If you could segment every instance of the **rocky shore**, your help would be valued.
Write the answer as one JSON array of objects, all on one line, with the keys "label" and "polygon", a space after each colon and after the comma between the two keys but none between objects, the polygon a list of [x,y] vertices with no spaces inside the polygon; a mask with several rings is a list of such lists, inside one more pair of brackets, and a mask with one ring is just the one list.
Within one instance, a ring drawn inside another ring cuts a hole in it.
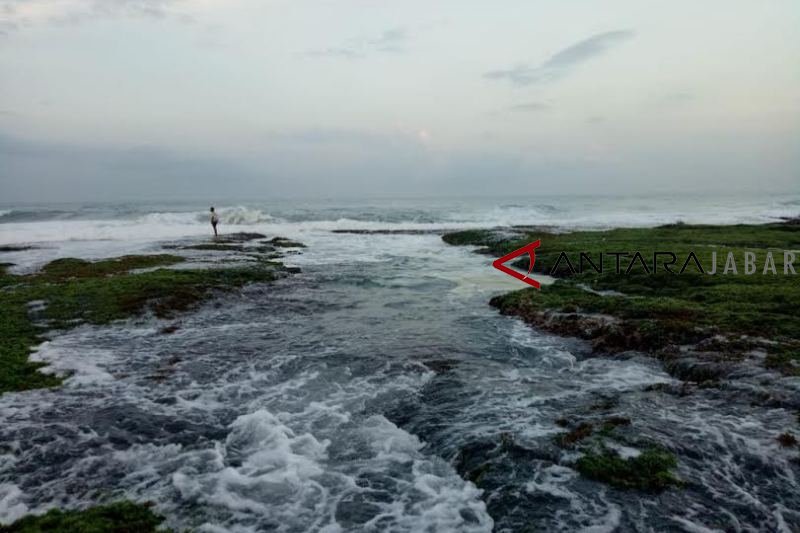
[{"label": "rocky shore", "polygon": [[[797,450],[796,435],[800,432],[800,283],[796,273],[800,246],[800,231],[794,220],[762,225],[702,226],[675,224],[653,228],[616,229],[603,231],[554,232],[551,228],[526,227],[461,231],[442,235],[448,244],[474,247],[474,251],[496,258],[541,239],[532,272],[555,279],[538,289],[527,288],[493,297],[489,303],[503,314],[518,317],[532,327],[566,337],[576,337],[590,343],[590,357],[654,357],[662,362],[666,371],[683,382],[683,386],[665,385],[658,391],[689,402],[694,392],[712,388],[738,402],[769,409],[780,408],[795,412],[798,424],[773,437],[786,450]],[[637,421],[617,412],[611,418],[602,416],[602,410],[579,417],[566,416],[554,422],[565,430],[554,439],[554,447],[580,454],[567,463],[586,477],[624,489],[659,491],[683,485],[671,472],[681,458],[660,447],[642,440],[636,433]],[[496,454],[507,454],[515,445],[508,439],[473,450],[463,450],[456,462],[465,477],[486,482]],[[662,258],[676,256],[674,271],[660,268]],[[529,267],[527,254],[512,264],[524,273]],[[623,451],[632,446],[642,452],[628,457]],[[680,273],[683,262],[693,254],[695,259]],[[747,263],[759,258],[755,270]]]},{"label": "rocky shore", "polygon": [[[0,323],[0,393],[58,386],[65,377],[42,371],[42,364],[30,361],[28,357],[32,349],[51,335],[84,324],[102,325],[118,320],[150,314],[165,321],[160,334],[169,335],[180,328],[179,315],[224,292],[229,292],[250,283],[268,283],[299,270],[283,265],[280,259],[303,245],[280,237],[269,238],[258,233],[237,233],[209,241],[170,243],[163,245],[170,254],[130,255],[94,261],[70,258],[57,259],[45,265],[37,272],[19,275],[8,272],[9,264],[0,264],[0,292],[3,296],[4,319]],[[73,531],[155,531],[162,520],[150,510],[149,505],[122,501],[81,511],[62,511],[55,509],[43,515],[25,517],[8,526],[0,526],[0,532]]]},{"label": "rocky shore", "polygon": [[[590,341],[597,354],[614,354],[634,350],[660,357],[674,376],[693,382],[723,379],[737,373],[744,362],[791,376],[800,376],[800,318],[797,313],[800,296],[798,277],[788,266],[784,274],[784,258],[800,257],[800,231],[789,221],[780,224],[727,226],[692,226],[679,224],[648,229],[620,229],[593,232],[549,233],[529,229],[468,231],[446,234],[443,239],[450,244],[479,246],[476,252],[500,256],[539,238],[542,242],[532,271],[556,278],[556,282],[538,291],[530,288],[495,297],[489,303],[505,314],[518,316],[533,326],[564,336],[576,336]],[[741,264],[737,272],[711,272],[712,258],[726,258],[730,252],[735,262],[746,253],[764,257],[770,254],[775,264],[775,273],[758,268],[753,274],[745,274]],[[654,273],[649,259],[629,261],[634,254],[651,259],[655,253],[687,257],[693,252],[701,268],[692,261],[683,273],[676,272],[683,261],[678,261],[675,273],[663,270]],[[600,273],[595,268],[570,269],[562,258],[597,258],[604,254],[624,254],[620,270],[614,269],[614,260]]]}]

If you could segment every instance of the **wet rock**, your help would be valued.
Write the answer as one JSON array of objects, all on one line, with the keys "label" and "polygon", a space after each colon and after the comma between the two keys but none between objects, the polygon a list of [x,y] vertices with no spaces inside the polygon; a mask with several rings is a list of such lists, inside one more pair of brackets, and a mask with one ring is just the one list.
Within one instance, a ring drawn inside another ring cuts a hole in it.
[{"label": "wet rock", "polygon": [[0,526],[0,532],[72,532],[76,531],[87,532],[107,531],[147,533],[165,530],[159,527],[165,518],[153,512],[151,503],[137,503],[126,501],[119,501],[107,505],[91,507],[83,510],[72,510],[50,509],[47,513],[40,515],[28,515],[7,526]]},{"label": "wet rock", "polygon": [[274,246],[266,244],[255,246],[250,246],[244,249],[245,251],[263,254],[268,254],[276,252],[276,248]]},{"label": "wet rock", "polygon": [[491,467],[489,462],[492,457],[492,453],[497,447],[497,443],[486,441],[480,441],[467,444],[461,448],[454,461],[454,467],[461,477],[469,480],[477,484],[481,477],[488,472]]},{"label": "wet rock", "polygon": [[350,234],[373,235],[414,235],[437,234],[442,233],[442,230],[430,229],[431,230],[411,229],[394,229],[392,230],[388,229],[378,230],[356,229],[335,229],[330,232],[338,234]]},{"label": "wet rock", "polygon": [[290,240],[286,238],[280,237],[275,237],[267,242],[276,247],[293,248],[305,248],[305,245],[299,242]]},{"label": "wet rock", "polygon": [[226,243],[245,242],[254,240],[259,239],[263,239],[267,236],[259,233],[249,232],[239,232],[237,233],[226,234],[215,238],[213,242],[222,243]]},{"label": "wet rock", "polygon": [[159,329],[159,333],[163,335],[175,333],[178,329],[180,329],[180,325],[178,324],[170,324]]},{"label": "wet rock", "polygon": [[710,381],[718,381],[728,375],[730,371],[729,366],[722,364],[711,362],[705,362],[689,357],[682,358],[673,358],[664,360],[666,371],[671,375],[682,380],[698,383],[702,383]]},{"label": "wet rock", "polygon": [[562,447],[571,447],[591,435],[593,431],[593,424],[586,422],[582,422],[577,427],[566,433],[558,435],[555,440],[558,445]]},{"label": "wet rock", "polygon": [[458,365],[458,361],[454,359],[441,359],[435,360],[422,361],[422,364],[437,374],[443,374],[449,372]]},{"label": "wet rock", "polygon": [[612,427],[627,426],[631,425],[631,419],[627,417],[619,416],[613,416],[605,419],[603,423],[604,427]]},{"label": "wet rock", "polygon": [[[561,427],[569,428],[569,431],[555,436],[554,441],[559,448],[573,448],[577,446],[586,444],[590,447],[597,445],[605,445],[605,438],[620,436],[615,434],[616,428],[630,426],[632,423],[630,418],[619,415],[614,415],[601,418],[592,415],[587,419],[572,422],[566,418],[558,419],[555,423]],[[594,407],[589,409],[594,410]]]},{"label": "wet rock", "polygon": [[782,447],[792,447],[797,446],[798,440],[791,432],[786,432],[779,435],[776,439]]},{"label": "wet rock", "polygon": [[651,385],[646,386],[643,390],[647,392],[659,392],[678,397],[684,397],[693,393],[696,386],[692,384],[688,383],[672,384],[674,383],[656,383]]},{"label": "wet rock", "polygon": [[693,348],[695,351],[725,353],[743,353],[753,349],[760,344],[757,341],[749,337],[744,336],[737,338],[730,339],[720,335],[716,335],[700,340]]},{"label": "wet rock", "polygon": [[25,251],[28,250],[35,249],[38,247],[27,245],[0,245],[0,253],[5,253]]},{"label": "wet rock", "polygon": [[637,456],[624,459],[613,450],[605,449],[587,452],[574,465],[575,469],[587,478],[606,483],[621,489],[635,489],[656,492],[660,492],[672,486],[681,486],[682,482],[671,472],[677,467],[677,460],[673,454],[662,448],[652,446]]},{"label": "wet rock", "polygon": [[592,411],[608,411],[616,408],[619,404],[619,398],[615,396],[610,396],[606,397],[603,397],[591,405],[589,409]]},{"label": "wet rock", "polygon": [[553,453],[554,449],[544,450],[528,448],[517,443],[511,434],[505,432],[500,434],[493,440],[488,439],[469,443],[461,448],[453,461],[453,466],[462,478],[467,479],[474,482],[484,480],[490,473],[506,471],[519,465],[541,461],[552,463],[557,461],[557,454]]}]

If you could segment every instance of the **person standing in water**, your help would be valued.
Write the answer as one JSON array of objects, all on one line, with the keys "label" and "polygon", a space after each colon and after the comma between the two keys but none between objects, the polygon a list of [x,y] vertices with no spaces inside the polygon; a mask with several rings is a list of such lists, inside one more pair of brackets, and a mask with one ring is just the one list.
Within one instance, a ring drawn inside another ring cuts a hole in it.
[{"label": "person standing in water", "polygon": [[210,209],[211,217],[210,215],[210,220],[214,233],[214,237],[218,236],[217,227],[218,221],[219,223],[219,218],[216,212],[215,213],[215,208],[212,206]]}]

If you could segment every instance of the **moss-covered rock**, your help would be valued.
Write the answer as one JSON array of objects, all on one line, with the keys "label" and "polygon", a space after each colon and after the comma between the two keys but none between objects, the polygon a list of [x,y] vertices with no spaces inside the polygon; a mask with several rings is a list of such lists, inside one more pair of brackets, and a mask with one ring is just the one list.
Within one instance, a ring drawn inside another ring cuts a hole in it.
[{"label": "moss-covered rock", "polygon": [[623,459],[619,454],[612,450],[605,448],[585,453],[574,465],[577,471],[586,477],[598,481],[603,482],[622,489],[635,489],[651,491],[661,491],[671,486],[678,486],[682,482],[671,472],[677,467],[677,461],[674,455],[662,448],[654,447],[643,451],[640,455]]},{"label": "moss-covered rock", "polygon": [[[41,364],[27,361],[31,347],[39,343],[44,329],[68,329],[82,323],[105,324],[149,311],[161,318],[168,318],[193,307],[218,290],[230,290],[252,282],[268,282],[274,280],[283,267],[280,263],[260,263],[208,269],[172,269],[162,268],[184,261],[182,257],[170,255],[150,255],[146,256],[128,256],[91,262],[78,259],[58,259],[48,264],[38,273],[26,275],[11,275],[2,270],[0,274],[0,288],[4,301],[3,319],[0,323],[0,360],[3,370],[0,374],[0,392],[55,386],[61,382],[58,378],[38,372]],[[30,306],[31,301],[39,304],[35,308]]]},{"label": "moss-covered rock", "polygon": [[58,282],[76,278],[97,278],[128,273],[132,270],[159,267],[173,265],[184,261],[183,257],[167,254],[158,255],[129,255],[97,261],[89,261],[72,258],[62,258],[52,261],[43,267],[40,272],[32,276],[28,276],[22,280],[52,282]]},{"label": "moss-covered rock", "polygon": [[[743,359],[754,349],[767,351],[763,365],[789,375],[800,375],[800,315],[797,311],[800,289],[796,275],[783,274],[783,250],[800,249],[800,228],[789,224],[710,226],[678,224],[654,228],[622,229],[565,233],[521,232],[499,239],[497,231],[475,230],[452,233],[442,237],[448,243],[484,246],[482,250],[500,256],[538,239],[543,243],[537,250],[534,271],[555,276],[559,281],[540,289],[524,289],[493,298],[490,303],[505,314],[519,316],[529,323],[556,333],[590,340],[596,352],[615,353],[628,350],[637,350],[660,356],[678,376],[694,380],[717,379],[727,374],[732,365]],[[581,272],[573,273],[562,262],[555,268],[562,250],[576,263],[582,251],[596,260],[601,252],[640,252],[650,264],[655,251],[674,251],[680,259],[675,270],[680,270],[684,258],[693,251],[708,271],[712,251],[717,253],[717,270],[722,271],[726,255],[731,250],[740,261],[744,251],[753,252],[762,260],[771,250],[779,274],[727,275],[702,273],[691,263],[683,273],[647,273],[638,261],[630,272],[623,266],[620,273],[608,264],[600,274],[586,264]],[[668,347],[704,342],[691,357],[677,356]],[[777,342],[759,343],[752,339],[767,339]]]},{"label": "moss-covered rock", "polygon": [[453,245],[466,245],[483,246],[488,247],[495,244],[500,241],[495,232],[491,230],[472,229],[474,230],[465,230],[443,234],[442,239],[447,243]]},{"label": "moss-covered rock", "polygon": [[558,445],[562,447],[570,447],[591,435],[594,429],[593,425],[588,422],[582,422],[573,429],[569,431],[556,436],[555,440]]},{"label": "moss-covered rock", "polygon": [[266,242],[275,247],[290,248],[305,248],[305,245],[302,243],[281,237],[276,237]]},{"label": "moss-covered rock", "polygon": [[163,522],[163,518],[155,514],[148,505],[137,504],[123,501],[107,505],[94,507],[80,511],[76,510],[66,511],[54,509],[40,516],[26,516],[7,526],[0,525],[0,533],[146,533],[165,530],[156,528]]}]

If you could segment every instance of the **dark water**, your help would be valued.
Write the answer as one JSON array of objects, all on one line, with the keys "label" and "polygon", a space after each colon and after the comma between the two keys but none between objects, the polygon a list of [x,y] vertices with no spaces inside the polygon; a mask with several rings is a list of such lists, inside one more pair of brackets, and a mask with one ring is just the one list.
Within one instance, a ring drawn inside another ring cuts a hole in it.
[{"label": "dark water", "polygon": [[[491,269],[486,258],[442,243],[438,235],[346,235],[319,230],[305,235],[309,249],[288,261],[303,267],[303,273],[270,286],[250,286],[240,295],[226,295],[173,322],[145,318],[101,328],[82,327],[43,345],[37,357],[74,374],[61,389],[2,395],[0,406],[0,521],[55,506],[81,506],[121,497],[154,502],[171,528],[207,531],[630,531],[797,531],[800,527],[799,452],[780,448],[774,436],[798,424],[786,401],[800,394],[800,380],[754,375],[722,389],[695,390],[688,397],[673,393],[681,387],[655,361],[640,357],[592,358],[583,343],[539,333],[510,318],[500,316],[486,304],[491,296],[518,286]],[[632,419],[621,454],[637,454],[636,442],[661,444],[676,454],[685,488],[655,494],[620,491],[582,478],[569,466],[579,455],[554,445],[558,418],[600,419],[617,415]],[[777,398],[766,407],[750,405],[768,379]],[[180,329],[166,336],[158,331],[172,322]],[[483,472],[477,486],[467,480],[478,468]]]}]

